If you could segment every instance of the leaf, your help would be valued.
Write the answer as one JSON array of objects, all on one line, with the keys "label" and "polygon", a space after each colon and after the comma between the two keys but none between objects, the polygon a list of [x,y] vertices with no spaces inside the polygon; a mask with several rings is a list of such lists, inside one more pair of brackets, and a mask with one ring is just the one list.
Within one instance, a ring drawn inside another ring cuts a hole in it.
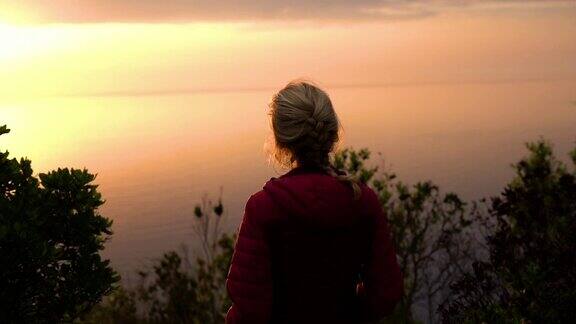
[{"label": "leaf", "polygon": [[202,208],[198,205],[196,205],[194,209],[194,213],[197,218],[201,218],[203,215]]},{"label": "leaf", "polygon": [[10,128],[9,130],[6,125],[2,125],[4,126],[0,126],[0,135],[6,134],[10,132]]}]

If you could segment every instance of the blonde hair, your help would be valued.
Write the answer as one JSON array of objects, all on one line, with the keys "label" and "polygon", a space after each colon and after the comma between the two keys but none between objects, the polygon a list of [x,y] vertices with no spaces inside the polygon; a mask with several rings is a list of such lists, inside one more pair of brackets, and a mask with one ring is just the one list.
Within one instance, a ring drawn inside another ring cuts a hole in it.
[{"label": "blonde hair", "polygon": [[284,166],[291,167],[295,165],[321,168],[341,181],[348,183],[352,187],[356,200],[360,195],[361,191],[357,180],[340,170],[336,169],[331,165],[329,155],[334,149],[339,140],[340,123],[331,101],[327,93],[311,83],[303,81],[292,81],[274,95],[270,104],[270,112],[272,128],[274,134],[275,144],[274,157],[278,163]]}]

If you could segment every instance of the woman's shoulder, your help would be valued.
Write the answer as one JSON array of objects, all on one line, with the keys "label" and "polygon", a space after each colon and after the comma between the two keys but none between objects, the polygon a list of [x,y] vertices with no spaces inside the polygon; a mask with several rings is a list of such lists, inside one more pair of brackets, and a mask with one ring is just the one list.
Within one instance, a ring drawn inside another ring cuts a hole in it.
[{"label": "woman's shoulder", "polygon": [[379,196],[371,187],[363,183],[359,184],[361,191],[361,193],[359,201],[360,205],[368,212],[376,212],[381,211],[382,207]]},{"label": "woman's shoulder", "polygon": [[252,194],[247,201],[245,207],[247,210],[250,209],[259,208],[257,209],[272,207],[272,201],[268,194],[267,194],[265,190],[261,190]]},{"label": "woman's shoulder", "polygon": [[268,193],[264,190],[260,190],[250,196],[246,203],[245,208],[245,217],[249,217],[254,221],[261,223],[266,223],[270,222],[275,210],[275,205]]},{"label": "woman's shoulder", "polygon": [[377,200],[378,198],[378,196],[374,190],[368,185],[364,183],[359,183],[360,189],[361,187],[362,196],[366,199],[372,201]]}]

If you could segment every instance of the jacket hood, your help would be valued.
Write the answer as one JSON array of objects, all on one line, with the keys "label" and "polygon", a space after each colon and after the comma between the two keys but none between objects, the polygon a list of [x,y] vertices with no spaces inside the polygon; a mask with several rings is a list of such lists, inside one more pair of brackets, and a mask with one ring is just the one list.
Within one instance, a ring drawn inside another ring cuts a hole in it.
[{"label": "jacket hood", "polygon": [[358,202],[354,199],[352,187],[319,169],[311,169],[297,168],[278,178],[273,178],[265,184],[264,190],[279,208],[288,214],[288,217],[297,217],[302,222],[314,227],[338,227],[347,226],[355,221],[354,212]]}]

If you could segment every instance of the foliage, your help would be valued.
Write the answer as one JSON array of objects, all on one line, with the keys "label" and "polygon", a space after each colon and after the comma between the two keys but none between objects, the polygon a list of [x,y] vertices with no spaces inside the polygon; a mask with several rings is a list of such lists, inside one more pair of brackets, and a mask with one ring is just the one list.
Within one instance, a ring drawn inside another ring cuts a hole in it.
[{"label": "foliage", "polygon": [[134,291],[128,290],[122,286],[118,286],[112,293],[104,298],[104,301],[94,307],[84,318],[75,322],[78,323],[87,323],[110,324],[120,323],[125,324],[135,324],[141,322],[137,315],[137,299]]},{"label": "foliage", "polygon": [[205,197],[200,205],[195,206],[193,220],[194,232],[199,241],[199,250],[193,264],[189,252],[184,246],[181,252],[169,251],[151,265],[151,269],[138,271],[140,281],[134,289],[124,288],[120,289],[83,320],[87,323],[223,323],[226,312],[231,304],[225,289],[226,277],[232,256],[234,244],[234,238],[220,230],[220,224],[225,210],[220,198],[215,205]]},{"label": "foliage", "polygon": [[[345,150],[338,153],[333,160],[336,167],[343,169],[373,187],[378,194],[389,218],[401,266],[405,276],[407,291],[401,306],[389,321],[396,323],[415,322],[412,313],[413,304],[423,300],[430,312],[426,315],[435,320],[434,311],[448,289],[453,277],[464,272],[470,260],[470,241],[466,235],[471,223],[466,217],[466,205],[454,194],[440,194],[438,187],[429,182],[418,183],[410,187],[395,179],[394,175],[388,172],[380,172],[377,167],[369,168],[364,164],[371,157],[368,150]],[[120,306],[136,303],[144,306],[144,313],[137,316],[135,310],[121,320],[109,321],[97,320],[106,323],[129,322],[134,318],[140,323],[221,323],[225,312],[230,305],[224,290],[226,274],[233,251],[233,239],[225,234],[217,234],[223,208],[220,200],[214,206],[205,198],[201,205],[196,206],[193,219],[196,237],[200,239],[199,250],[201,257],[197,257],[194,264],[189,264],[188,251],[167,253],[153,265],[153,270],[140,272],[141,282],[135,290],[121,291],[121,297],[132,301],[116,304]],[[125,314],[126,311],[115,309],[113,304],[109,303],[104,308],[111,307],[110,314]]]},{"label": "foliage", "polygon": [[[572,288],[576,286],[575,261],[576,242],[574,218],[576,193],[575,174],[554,158],[550,146],[542,141],[528,146],[532,154],[515,165],[517,176],[505,189],[501,196],[491,200],[490,206],[464,203],[455,193],[443,193],[430,180],[409,185],[397,180],[393,173],[366,165],[371,156],[368,150],[345,150],[336,154],[333,161],[335,166],[346,171],[375,190],[388,217],[400,264],[405,277],[406,293],[396,312],[385,323],[437,322],[439,318],[435,311],[439,307],[443,322],[490,323],[565,322],[574,316],[576,296]],[[91,317],[93,323],[221,323],[229,303],[224,290],[225,278],[233,250],[233,238],[221,233],[218,225],[224,209],[220,200],[214,205],[206,199],[195,208],[193,221],[196,235],[201,241],[195,259],[190,258],[187,251],[166,253],[150,270],[140,272],[141,282],[136,289],[120,289],[105,303]],[[570,155],[576,165],[576,149]],[[98,314],[112,314],[97,318]]]},{"label": "foliage", "polygon": [[[506,187],[501,195],[492,199],[490,213],[485,223],[491,225],[491,233],[487,238],[490,255],[489,260],[476,263],[472,272],[468,273],[453,286],[454,300],[441,306],[444,323],[477,323],[481,322],[518,323],[571,323],[576,315],[576,235],[576,169],[569,171],[565,164],[556,159],[549,144],[541,140],[527,145],[530,154],[513,166],[517,175]],[[576,168],[576,149],[571,153],[572,163]]]},{"label": "foliage", "polygon": [[434,321],[436,316],[434,311],[439,303],[447,297],[449,286],[453,278],[462,274],[472,261],[473,241],[469,234],[472,223],[469,216],[472,209],[467,209],[465,203],[454,193],[441,193],[438,187],[429,181],[421,182],[409,186],[396,179],[396,175],[385,170],[380,171],[378,167],[367,167],[364,163],[370,159],[370,152],[366,149],[358,150],[345,149],[335,155],[334,162],[335,167],[345,170],[360,181],[369,185],[374,189],[388,218],[400,266],[404,276],[405,294],[393,318],[395,323],[406,323],[415,321],[413,314],[415,306],[421,304],[427,312],[425,316],[428,321]]},{"label": "foliage", "polygon": [[[101,300],[102,296],[110,292],[118,277],[109,264],[109,260],[102,260],[99,254],[111,232],[112,221],[98,214],[97,210],[104,202],[93,181],[95,177],[86,170],[62,169],[39,175],[39,179],[34,176],[30,161],[26,159],[10,159],[8,151],[0,154],[0,288],[0,323],[12,323],[67,322],[73,320],[90,309]],[[0,136],[10,131],[3,125],[0,129]]]}]

